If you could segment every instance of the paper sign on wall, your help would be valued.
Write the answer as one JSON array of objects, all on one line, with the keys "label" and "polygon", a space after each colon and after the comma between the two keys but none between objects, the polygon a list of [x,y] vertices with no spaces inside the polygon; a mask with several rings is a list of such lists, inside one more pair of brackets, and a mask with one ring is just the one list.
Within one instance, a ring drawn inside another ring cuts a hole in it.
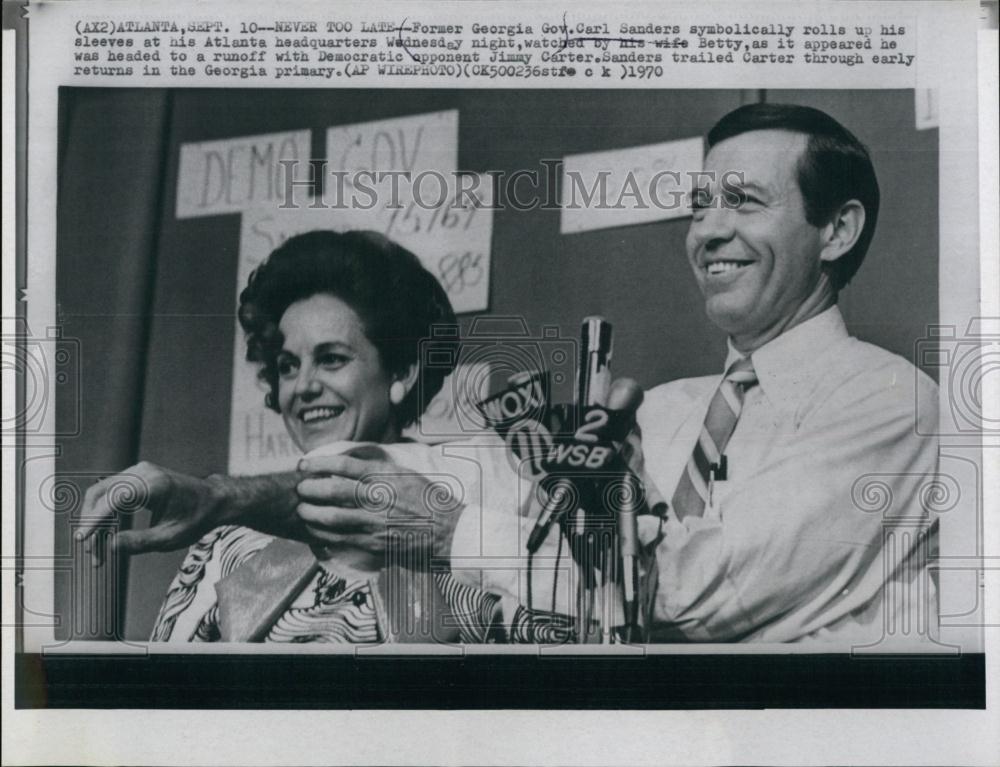
[{"label": "paper sign on wall", "polygon": [[679,218],[690,214],[688,199],[692,186],[692,177],[703,168],[703,146],[701,137],[614,150],[565,156],[563,165],[560,232],[564,234]]},{"label": "paper sign on wall", "polygon": [[261,204],[280,204],[285,192],[286,170],[281,161],[293,161],[294,180],[308,179],[311,148],[310,130],[292,132],[240,137],[208,142],[186,143],[181,145],[178,178],[176,212],[177,219],[236,212]]},{"label": "paper sign on wall", "polygon": [[458,110],[449,110],[437,112],[328,128],[326,140],[326,168],[329,173],[343,173],[347,183],[351,183],[356,173],[370,171],[409,173],[412,177],[422,172],[435,171],[444,174],[452,174],[458,169]]},{"label": "paper sign on wall", "polygon": [[914,90],[915,120],[915,126],[917,130],[933,129],[939,127],[939,107],[940,95],[936,88],[919,88]]},{"label": "paper sign on wall", "polygon": [[489,278],[493,212],[492,179],[488,176],[471,175],[468,182],[455,182],[455,176],[447,176],[448,186],[420,200],[410,196],[405,186],[398,190],[396,206],[380,198],[371,206],[334,206],[327,200],[299,199],[290,210],[269,206],[247,210],[243,213],[238,280],[242,288],[251,270],[275,248],[291,235],[317,229],[344,231],[354,229],[375,230],[415,253],[424,265],[443,284],[456,313],[480,311],[488,307]]}]

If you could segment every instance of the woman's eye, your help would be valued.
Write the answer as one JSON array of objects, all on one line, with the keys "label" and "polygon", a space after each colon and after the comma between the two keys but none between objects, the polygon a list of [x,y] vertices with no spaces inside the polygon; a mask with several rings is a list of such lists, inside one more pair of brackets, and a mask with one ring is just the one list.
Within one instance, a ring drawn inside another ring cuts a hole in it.
[{"label": "woman's eye", "polygon": [[337,368],[342,366],[348,361],[348,357],[344,355],[330,352],[322,354],[317,357],[317,364],[326,368]]},{"label": "woman's eye", "polygon": [[278,375],[281,377],[287,377],[294,374],[298,370],[298,365],[295,360],[284,358],[279,358],[276,365]]}]

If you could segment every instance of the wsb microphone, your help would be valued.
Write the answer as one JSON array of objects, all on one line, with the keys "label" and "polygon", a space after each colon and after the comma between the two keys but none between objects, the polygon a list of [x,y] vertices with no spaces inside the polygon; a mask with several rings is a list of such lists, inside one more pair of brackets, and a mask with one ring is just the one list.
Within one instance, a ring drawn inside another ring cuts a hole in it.
[{"label": "wsb microphone", "polygon": [[[577,375],[577,419],[582,422],[585,409],[592,406],[605,406],[611,385],[612,327],[602,316],[589,316],[583,320],[581,330],[581,347]],[[597,553],[592,545],[588,547],[584,545],[585,537],[593,526],[592,510],[587,508],[593,500],[585,496],[575,509],[567,509],[571,544],[575,540],[577,545],[573,547],[580,564],[589,570]],[[595,488],[589,482],[586,490],[593,494]]]},{"label": "wsb microphone", "polygon": [[[610,364],[612,352],[612,326],[603,317],[591,316],[583,320],[581,331],[581,347],[577,375],[577,395],[578,413],[586,406],[605,405],[611,386]],[[573,515],[573,525],[582,531],[586,524],[585,511],[580,504],[583,493],[578,483],[572,478],[565,476],[554,476],[548,484],[548,497],[538,517],[527,542],[527,551],[532,554],[536,553],[547,536],[553,524],[568,515]]]},{"label": "wsb microphone", "polygon": [[[550,473],[546,480],[548,495],[527,543],[529,553],[536,553],[555,523],[562,525],[574,557],[581,569],[582,583],[588,590],[603,583],[605,635],[610,625],[613,582],[621,583],[627,642],[638,627],[638,559],[640,550],[637,518],[645,509],[643,484],[622,459],[622,448],[643,400],[642,388],[634,381],[626,378],[611,384],[612,328],[602,317],[587,317],[583,323],[577,381],[576,423],[580,426],[571,441],[577,445],[605,451],[611,460],[595,461],[596,471],[579,470],[566,474],[559,472],[560,464],[550,465]],[[580,593],[578,629],[582,637],[589,632],[589,617],[592,603]],[[594,409],[606,411],[600,428],[592,429]]]}]

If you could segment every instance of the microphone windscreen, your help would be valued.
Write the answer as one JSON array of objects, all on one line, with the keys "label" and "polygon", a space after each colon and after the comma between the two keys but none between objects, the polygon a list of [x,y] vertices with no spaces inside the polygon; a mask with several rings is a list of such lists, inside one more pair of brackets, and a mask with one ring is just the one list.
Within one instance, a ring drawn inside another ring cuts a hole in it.
[{"label": "microphone windscreen", "polygon": [[608,410],[637,411],[644,399],[644,392],[637,382],[630,378],[620,378],[613,382],[609,391],[606,404]]}]

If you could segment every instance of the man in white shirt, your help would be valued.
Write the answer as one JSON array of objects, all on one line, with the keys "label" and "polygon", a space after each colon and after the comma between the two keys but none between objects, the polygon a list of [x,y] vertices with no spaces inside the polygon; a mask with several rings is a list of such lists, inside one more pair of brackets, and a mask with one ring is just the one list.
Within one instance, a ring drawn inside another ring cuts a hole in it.
[{"label": "man in white shirt", "polygon": [[[824,113],[801,106],[753,104],[725,115],[709,134],[705,169],[711,181],[696,192],[686,248],[711,321],[730,335],[726,371],[742,358],[751,364],[753,376],[742,388],[736,423],[724,447],[724,477],[709,476],[709,498],[701,515],[684,513],[680,476],[698,469],[688,454],[703,436],[703,419],[720,384],[718,377],[681,380],[652,389],[638,415],[647,469],[673,501],[656,554],[659,570],[653,633],[699,640],[831,640],[845,646],[926,638],[937,626],[937,597],[927,571],[930,524],[921,500],[937,472],[937,443],[928,437],[937,427],[937,411],[917,412],[917,404],[937,402],[935,384],[901,358],[849,336],[836,303],[838,291],[854,276],[873,237],[880,194],[868,152],[853,135]],[[878,512],[865,496],[876,487],[891,495],[891,519]],[[899,523],[913,524],[907,544],[899,545]]]},{"label": "man in white shirt", "polygon": [[[704,186],[695,190],[686,250],[712,322],[730,335],[725,371],[740,369],[735,382],[716,376],[678,380],[651,389],[637,415],[647,478],[669,502],[660,525],[643,519],[654,577],[648,578],[652,607],[649,629],[651,641],[829,641],[842,650],[867,646],[881,650],[928,640],[937,628],[937,594],[926,567],[935,529],[923,504],[938,471],[936,440],[937,412],[916,405],[936,402],[936,385],[901,357],[848,336],[836,297],[860,266],[875,229],[880,194],[869,155],[857,139],[825,113],[799,106],[754,104],[725,115],[709,134]],[[489,512],[460,521],[454,547],[496,556],[520,545],[509,535],[509,524]],[[487,585],[523,603],[548,604],[553,580],[539,567],[528,599],[524,575],[493,572]],[[555,599],[555,612],[572,611],[571,598]],[[530,523],[524,522],[517,536],[523,541]],[[552,556],[551,543],[538,557]]]}]

